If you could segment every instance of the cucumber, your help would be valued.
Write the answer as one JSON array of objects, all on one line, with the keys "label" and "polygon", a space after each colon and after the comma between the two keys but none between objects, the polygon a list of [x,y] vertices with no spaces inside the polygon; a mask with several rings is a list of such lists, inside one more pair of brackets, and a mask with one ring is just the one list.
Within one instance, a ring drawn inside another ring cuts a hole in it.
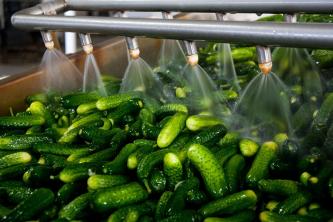
[{"label": "cucumber", "polygon": [[139,218],[139,222],[153,222],[154,221],[152,217],[145,215]]},{"label": "cucumber", "polygon": [[130,126],[128,130],[128,133],[131,138],[138,138],[142,137],[142,121],[143,120],[139,119],[132,124]]},{"label": "cucumber", "polygon": [[202,129],[205,128],[223,124],[222,120],[212,116],[202,115],[194,115],[189,117],[188,117],[186,121],[186,126],[189,130],[193,131],[197,131]]},{"label": "cucumber", "polygon": [[56,194],[56,202],[60,204],[62,206],[68,203],[72,200],[81,192],[82,188],[82,186],[78,183],[65,183],[64,185],[60,187]]},{"label": "cucumber", "polygon": [[160,106],[159,109],[153,114],[155,115],[157,119],[161,119],[165,117],[166,116],[173,115],[178,112],[184,113],[188,113],[188,109],[185,105],[181,104],[174,103],[171,103]]},{"label": "cucumber", "polygon": [[328,184],[328,186],[330,197],[333,198],[333,176],[329,179]]},{"label": "cucumber", "polygon": [[187,154],[188,157],[191,162],[197,169],[200,173],[203,179],[206,189],[211,196],[215,199],[224,196],[228,192],[228,188],[223,168],[219,163],[214,154],[210,152],[208,148],[198,144],[194,144],[189,147]]},{"label": "cucumber", "polygon": [[230,160],[226,163],[225,170],[226,180],[228,185],[228,189],[230,193],[234,193],[239,190],[240,186],[242,173],[245,167],[245,158],[240,155],[237,154],[230,158]]},{"label": "cucumber", "polygon": [[200,208],[199,211],[204,217],[212,216],[216,216],[222,214],[230,214],[242,211],[251,207],[255,206],[255,205],[257,201],[257,196],[254,191],[250,190],[246,190],[226,196],[225,197],[208,203]]},{"label": "cucumber", "polygon": [[187,117],[187,113],[179,112],[178,112],[172,116],[172,117],[165,125],[162,129],[158,136],[157,140],[157,144],[160,148],[164,148],[170,145],[183,129],[185,125],[185,122]]},{"label": "cucumber", "polygon": [[254,211],[252,210],[245,210],[245,211],[238,213],[228,217],[218,218],[220,217],[209,217],[204,220],[204,222],[249,222],[254,221],[254,220],[256,216]]},{"label": "cucumber", "polygon": [[185,207],[186,205],[186,201],[187,193],[191,190],[200,188],[199,187],[199,181],[196,177],[192,177],[192,178],[186,180],[179,184],[176,189],[172,195],[169,199],[166,208],[166,214],[167,216],[171,216],[182,211]]},{"label": "cucumber", "polygon": [[89,202],[90,198],[92,195],[91,193],[86,193],[77,197],[69,203],[60,209],[59,214],[59,218],[64,218],[68,220],[72,220],[82,218],[83,215],[85,211],[89,206]]},{"label": "cucumber", "polygon": [[28,128],[34,126],[40,126],[44,124],[45,123],[45,119],[41,116],[38,116],[32,115],[30,116],[1,116],[0,119],[0,127],[13,128]]},{"label": "cucumber", "polygon": [[166,182],[167,184],[166,178],[163,172],[163,171],[156,170],[154,171],[153,171],[150,177],[149,182],[150,188],[151,188],[153,192],[160,193],[164,191],[166,187]]},{"label": "cucumber", "polygon": [[128,221],[133,215],[130,214],[134,213],[134,217],[138,216],[141,217],[144,215],[153,213],[153,212],[155,208],[155,204],[149,201],[147,201],[145,202],[140,204],[128,206],[121,208],[112,213],[108,219],[107,222],[115,222]]},{"label": "cucumber", "polygon": [[113,125],[117,125],[123,118],[126,115],[137,114],[142,107],[143,107],[143,103],[141,99],[132,99],[130,100],[120,104],[115,110],[109,113],[107,117]]},{"label": "cucumber", "polygon": [[155,122],[155,117],[153,113],[148,109],[147,108],[143,108],[140,110],[139,117],[143,122],[146,122],[152,124]]},{"label": "cucumber", "polygon": [[310,202],[312,198],[310,193],[306,192],[300,191],[298,192],[293,194],[288,197],[283,201],[278,204],[273,210],[275,212],[281,215],[284,215],[291,214],[303,206],[304,206]]},{"label": "cucumber", "polygon": [[40,126],[32,126],[34,127],[30,127],[29,130],[28,128],[25,134],[28,135],[37,135],[41,133],[42,133],[42,127]]},{"label": "cucumber", "polygon": [[172,153],[168,153],[164,156],[163,165],[163,170],[167,180],[167,185],[168,189],[173,190],[177,183],[178,183],[182,180],[183,174],[183,169],[181,161],[179,159],[176,154]]},{"label": "cucumber", "polygon": [[30,104],[35,101],[38,101],[44,104],[48,103],[49,101],[48,95],[45,93],[37,93],[39,94],[34,94],[27,97],[26,100],[27,103]]},{"label": "cucumber", "polygon": [[44,222],[53,221],[58,215],[58,206],[54,205],[50,206],[52,207],[49,207],[40,214],[39,219],[40,222]]},{"label": "cucumber", "polygon": [[94,190],[105,188],[107,188],[120,185],[125,184],[129,182],[129,178],[127,176],[119,175],[94,175],[90,176],[87,182],[88,186],[89,189]]},{"label": "cucumber", "polygon": [[80,163],[95,162],[102,161],[106,161],[112,159],[117,155],[119,148],[115,146],[113,146],[113,147],[101,150],[102,151],[98,151],[91,154],[90,155],[80,156],[77,162]]},{"label": "cucumber", "polygon": [[106,110],[118,107],[119,105],[132,99],[137,98],[131,94],[129,94],[123,93],[125,94],[120,94],[112,95],[107,97],[101,98],[96,102],[96,105],[97,109],[102,110]]},{"label": "cucumber", "polygon": [[49,126],[50,126],[54,123],[54,119],[52,115],[48,109],[47,109],[43,103],[36,101],[37,102],[32,102],[27,110],[28,111],[33,115],[39,116],[45,119],[45,123]]},{"label": "cucumber", "polygon": [[15,178],[22,177],[22,176],[26,170],[27,170],[28,166],[27,164],[19,164],[17,165],[11,166],[4,168],[0,169],[0,181],[5,180],[9,178]]},{"label": "cucumber", "polygon": [[129,212],[128,213],[124,219],[124,222],[137,222],[140,216],[138,211],[134,210]]},{"label": "cucumber", "polygon": [[66,158],[63,156],[56,155],[50,154],[42,154],[39,160],[38,159],[38,163],[42,165],[46,165],[51,167],[57,169],[65,167],[66,163]]},{"label": "cucumber", "polygon": [[276,213],[268,211],[265,211],[260,213],[259,218],[261,222],[280,222],[284,221],[293,222],[317,222],[313,218],[305,216],[297,215],[280,215]]},{"label": "cucumber", "polygon": [[40,153],[44,154],[51,154],[67,156],[73,154],[87,154],[92,151],[91,148],[87,147],[88,146],[83,147],[72,145],[67,144],[51,143],[39,143],[41,144],[37,144],[34,146],[34,150]]},{"label": "cucumber", "polygon": [[213,143],[217,142],[223,137],[224,137],[227,131],[226,127],[223,125],[218,125],[211,127],[201,131],[197,135],[193,137],[192,142],[193,143],[204,144],[209,143]]},{"label": "cucumber", "polygon": [[9,214],[8,214],[0,220],[4,222],[8,222],[12,221],[15,222],[31,220],[35,216],[40,212],[41,212],[52,204],[54,200],[54,195],[52,191],[48,189],[44,188],[40,188],[33,192],[27,199],[23,201],[13,209],[11,210]]},{"label": "cucumber", "polygon": [[152,146],[152,147],[156,146],[156,142],[154,140],[142,139],[137,139],[133,141],[133,143],[139,146]]},{"label": "cucumber", "polygon": [[258,182],[258,188],[263,192],[280,196],[289,196],[298,192],[299,190],[299,184],[295,181],[291,180],[277,179],[263,179]]},{"label": "cucumber", "polygon": [[110,188],[106,188],[96,192],[92,199],[93,208],[100,212],[105,212],[113,209],[118,208],[143,201],[148,198],[148,194],[146,190],[142,186],[135,182]]},{"label": "cucumber", "polygon": [[99,93],[95,92],[91,92],[87,93],[83,92],[78,92],[80,93],[74,93],[67,95],[62,98],[62,104],[63,104],[65,108],[75,108],[80,105],[83,104],[92,102],[96,101],[101,98],[101,94],[100,96]]},{"label": "cucumber", "polygon": [[1,137],[0,140],[0,150],[22,150],[31,148],[34,145],[40,143],[49,143],[53,141],[49,138],[50,137],[39,135],[14,135],[16,136],[11,136]]},{"label": "cucumber", "polygon": [[11,210],[8,208],[0,204],[0,218],[1,218],[7,215]]},{"label": "cucumber", "polygon": [[191,190],[187,193],[186,202],[190,204],[190,205],[199,206],[203,205],[204,204],[208,201],[208,197],[207,197],[206,193],[199,189],[195,189]]},{"label": "cucumber", "polygon": [[[138,164],[142,159],[144,156],[154,151],[154,147],[150,145],[143,145],[138,147],[138,150],[129,155],[129,156],[127,160],[127,165],[128,169],[133,170],[137,168]],[[134,143],[135,145],[135,140]]]},{"label": "cucumber", "polygon": [[102,114],[97,112],[88,115],[72,123],[68,128],[66,133],[65,134],[73,130],[81,127],[93,122],[96,122],[102,118]]},{"label": "cucumber", "polygon": [[69,165],[67,166],[60,172],[59,177],[60,180],[66,183],[74,182],[80,180],[88,179],[88,177],[94,174],[99,172],[101,167],[101,163],[98,163],[94,162],[92,163],[85,163]]},{"label": "cucumber", "polygon": [[26,199],[31,195],[34,190],[33,189],[26,186],[25,185],[25,184],[20,181],[16,181],[8,180],[6,181],[4,181],[0,182],[0,190],[1,190],[6,194],[6,198],[8,202],[14,204],[18,204]]},{"label": "cucumber", "polygon": [[144,137],[144,138],[156,140],[158,137],[161,131],[161,128],[158,127],[151,124],[147,122],[143,122],[141,128],[142,133]]},{"label": "cucumber", "polygon": [[157,123],[157,126],[161,128],[173,117],[171,116],[168,116],[164,117],[161,121]]},{"label": "cucumber", "polygon": [[54,170],[51,168],[47,166],[39,165],[41,166],[37,165],[35,166],[31,166],[23,175],[23,181],[28,184],[32,186],[38,186],[41,184],[46,184],[44,185],[50,184],[50,183],[54,177],[52,174],[54,173]]},{"label": "cucumber", "polygon": [[77,114],[82,115],[90,113],[96,110],[97,109],[95,100],[94,102],[86,103],[79,105],[76,110]]},{"label": "cucumber", "polygon": [[29,163],[32,159],[32,157],[29,153],[25,152],[14,152],[16,153],[9,154],[1,157],[0,160],[0,168],[3,168],[14,165],[21,164]]},{"label": "cucumber", "polygon": [[331,209],[321,208],[318,208],[314,209],[310,209],[307,214],[306,216],[308,216],[312,218],[314,218],[314,220],[323,221],[328,221],[333,218],[333,214]]},{"label": "cucumber", "polygon": [[179,212],[172,215],[168,217],[161,220],[159,221],[162,222],[197,222],[202,221],[202,219],[201,217],[196,211],[192,210],[185,210],[180,212]]},{"label": "cucumber", "polygon": [[114,160],[103,165],[103,173],[108,174],[115,174],[124,172],[127,167],[127,160],[130,154],[131,154],[137,150],[138,146],[132,143],[131,143],[124,146]]},{"label": "cucumber", "polygon": [[160,220],[165,217],[166,213],[167,206],[168,202],[171,197],[173,193],[170,191],[165,191],[160,197],[157,204],[155,214],[155,220],[159,221]]},{"label": "cucumber", "polygon": [[240,150],[243,156],[248,157],[254,156],[257,152],[259,148],[259,145],[254,141],[250,139],[245,138],[245,139],[240,140],[239,144]]},{"label": "cucumber", "polygon": [[220,139],[218,143],[222,150],[224,148],[234,147],[238,148],[239,143],[240,141],[240,137],[239,133],[235,132],[228,132]]},{"label": "cucumber", "polygon": [[256,156],[251,166],[251,167],[246,176],[246,183],[252,187],[255,187],[260,180],[263,179],[267,178],[269,170],[269,166],[272,161],[276,158],[278,149],[278,145],[274,142],[265,142],[261,147]]}]

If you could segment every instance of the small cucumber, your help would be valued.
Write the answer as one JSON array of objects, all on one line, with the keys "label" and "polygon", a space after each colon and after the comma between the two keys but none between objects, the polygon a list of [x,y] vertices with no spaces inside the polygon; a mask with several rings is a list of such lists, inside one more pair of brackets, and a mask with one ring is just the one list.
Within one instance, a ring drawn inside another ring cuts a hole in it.
[{"label": "small cucumber", "polygon": [[100,151],[95,152],[89,155],[81,156],[79,158],[77,162],[80,163],[95,162],[102,161],[106,161],[114,158],[117,154],[119,149],[117,148],[119,147],[112,146],[114,147],[104,149]]},{"label": "small cucumber", "polygon": [[17,164],[19,165],[15,165],[0,169],[0,181],[5,180],[11,178],[15,178],[22,177],[22,176],[26,170],[27,170],[28,166],[27,164]]},{"label": "small cucumber", "polygon": [[255,155],[257,152],[259,148],[259,145],[254,141],[250,139],[244,138],[246,139],[242,139],[239,144],[240,150],[243,156],[247,157],[251,157]]},{"label": "small cucumber", "polygon": [[275,180],[269,179],[263,179],[258,182],[258,187],[261,191],[266,193],[273,194],[280,196],[289,196],[299,191],[299,186],[297,182],[292,180],[274,179]]},{"label": "small cucumber", "polygon": [[11,211],[10,208],[8,208],[0,204],[0,218],[1,218],[5,216]]},{"label": "small cucumber", "polygon": [[83,92],[78,92],[80,93],[75,93],[69,94],[65,96],[62,98],[62,102],[65,108],[75,108],[80,105],[83,104],[87,103],[94,102],[101,98],[101,94],[100,96],[97,92],[91,92],[87,93]]},{"label": "small cucumber", "polygon": [[32,186],[37,186],[41,184],[45,184],[45,185],[49,184],[54,176],[52,174],[54,173],[54,169],[47,166],[39,165],[35,165],[37,166],[31,166],[23,175],[23,181],[28,184]]},{"label": "small cucumber", "polygon": [[14,135],[16,136],[11,136],[1,137],[0,140],[0,150],[22,150],[31,148],[34,145],[40,143],[49,143],[53,141],[48,137],[47,136],[35,135]]},{"label": "small cucumber", "polygon": [[44,103],[42,104],[46,104],[49,100],[48,95],[45,93],[36,93],[38,94],[34,94],[27,97],[26,100],[27,103],[30,104],[35,101],[38,101]]},{"label": "small cucumber", "polygon": [[150,188],[151,188],[153,192],[160,193],[164,191],[166,187],[166,178],[163,172],[164,171],[156,170],[154,171],[153,171],[150,177],[149,182]]},{"label": "small cucumber", "polygon": [[89,189],[94,190],[105,188],[107,188],[120,185],[125,184],[129,182],[129,178],[125,176],[121,175],[94,175],[90,176],[87,182],[88,186]]},{"label": "small cucumber", "polygon": [[28,187],[23,183],[21,181],[17,181],[7,180],[8,181],[4,181],[0,182],[0,190],[4,191],[5,195],[6,193],[6,198],[8,202],[14,204],[18,204],[26,199],[31,195],[34,190],[33,189]]},{"label": "small cucumber", "polygon": [[199,215],[196,211],[192,210],[186,210],[179,212],[172,215],[161,220],[159,221],[162,222],[197,222],[202,221],[201,215]]},{"label": "small cucumber", "polygon": [[85,163],[69,165],[67,166],[60,172],[59,177],[60,180],[66,183],[74,182],[80,180],[88,179],[88,177],[94,174],[99,172],[101,164],[102,163],[98,163],[94,162],[92,163]]},{"label": "small cucumber", "polygon": [[198,144],[194,144],[189,147],[187,154],[188,157],[191,162],[197,169],[200,173],[203,179],[206,189],[210,195],[214,198],[219,198],[223,196],[228,192],[228,188],[223,168],[222,167],[214,155],[210,150],[203,146]]},{"label": "small cucumber", "polygon": [[122,130],[118,128],[114,128],[111,130],[107,130],[99,129],[95,127],[85,127],[79,131],[79,133],[80,137],[81,137],[87,141],[91,142],[94,145],[102,146],[106,146],[110,143],[113,136],[117,133],[121,131]]},{"label": "small cucumber", "polygon": [[275,212],[281,215],[284,215],[291,214],[303,206],[304,206],[310,202],[311,200],[311,194],[307,192],[300,191],[291,195],[286,199],[278,204],[273,210]]},{"label": "small cucumber", "polygon": [[68,220],[72,220],[81,218],[83,216],[84,212],[89,206],[89,202],[90,198],[92,195],[91,193],[86,193],[77,197],[69,203],[62,208],[59,212],[59,218],[65,218]]},{"label": "small cucumber", "polygon": [[16,153],[9,154],[4,156],[0,158],[0,168],[3,168],[14,165],[21,164],[29,163],[32,159],[32,157],[29,153],[25,152],[14,152]]},{"label": "small cucumber", "polygon": [[147,122],[143,122],[141,128],[142,133],[144,137],[144,138],[156,140],[158,137],[161,131],[161,128],[158,127],[151,124]]},{"label": "small cucumber", "polygon": [[76,121],[71,124],[69,128],[68,126],[67,132],[71,132],[70,131],[86,125],[90,123],[95,122],[101,119],[103,114],[96,112],[83,117]]},{"label": "small cucumber", "polygon": [[286,221],[291,222],[317,222],[313,218],[305,216],[297,215],[280,215],[276,213],[268,211],[265,211],[260,213],[259,218],[261,222],[282,222]]},{"label": "small cucumber", "polygon": [[234,193],[238,191],[240,187],[240,183],[243,170],[245,167],[245,160],[243,156],[237,154],[230,158],[230,160],[226,163],[225,170],[226,180],[228,185],[228,189],[230,193]]},{"label": "small cucumber", "polygon": [[54,195],[52,191],[48,189],[44,188],[40,188],[32,193],[27,199],[23,201],[13,209],[12,208],[11,212],[1,219],[1,221],[6,222],[15,222],[31,220],[35,216],[39,213],[41,212],[52,204],[54,200]]},{"label": "small cucumber", "polygon": [[163,163],[164,162],[163,166],[163,170],[167,180],[167,185],[168,189],[173,190],[176,185],[177,184],[182,180],[183,174],[183,167],[181,162],[175,153],[167,153],[164,157]]},{"label": "small cucumber", "polygon": [[77,114],[82,115],[90,113],[96,110],[97,109],[95,100],[94,102],[86,103],[79,105],[76,110]]},{"label": "small cucumber", "polygon": [[239,143],[240,139],[240,137],[239,133],[235,132],[227,132],[218,143],[222,150],[224,148],[234,147],[238,148]]},{"label": "small cucumber", "polygon": [[139,119],[132,124],[130,126],[128,130],[128,133],[131,138],[138,138],[142,137],[142,121],[143,120]]},{"label": "small cucumber", "polygon": [[143,108],[140,110],[139,117],[143,122],[146,122],[152,124],[155,122],[155,117],[153,113],[148,109],[147,108]]},{"label": "small cucumber", "polygon": [[1,116],[0,119],[0,127],[13,128],[28,128],[34,126],[39,126],[44,124],[45,123],[45,119],[41,116],[32,115],[30,116]]},{"label": "small cucumber", "polygon": [[205,128],[223,124],[222,120],[219,119],[215,117],[206,115],[195,115],[188,117],[186,121],[186,126],[189,130],[193,131],[197,131],[202,129]]},{"label": "small cucumber", "polygon": [[227,131],[226,127],[223,125],[217,125],[203,130],[193,137],[192,142],[193,143],[203,144],[203,145],[207,143],[213,143],[217,142],[223,137],[224,137]]},{"label": "small cucumber", "polygon": [[117,125],[123,118],[125,115],[136,114],[137,114],[142,107],[143,107],[143,103],[142,100],[138,99],[132,99],[130,100],[120,104],[115,110],[109,113],[107,117],[113,125]]},{"label": "small cucumber", "polygon": [[188,113],[188,108],[184,105],[182,104],[170,103],[160,106],[160,108],[153,114],[155,115],[157,119],[161,119],[165,117],[166,116],[173,115],[178,112],[187,113]]},{"label": "small cucumber", "polygon": [[133,212],[135,217],[138,216],[140,217],[144,215],[153,213],[153,212],[155,208],[155,204],[149,201],[147,201],[145,202],[140,204],[127,206],[119,209],[112,213],[108,219],[107,222],[115,222],[128,221],[132,215],[131,215]]},{"label": "small cucumber", "polygon": [[65,156],[73,154],[88,154],[90,151],[91,153],[91,148],[87,147],[88,146],[83,147],[79,147],[79,146],[65,144],[53,143],[39,143],[41,144],[37,144],[34,146],[34,150],[40,153],[52,154],[59,155],[63,155]]},{"label": "small cucumber", "polygon": [[56,202],[60,204],[62,206],[68,203],[76,197],[80,193],[82,189],[82,185],[78,183],[65,183],[64,185],[60,187],[61,188],[57,191],[56,198]]},{"label": "small cucumber", "polygon": [[199,189],[192,189],[194,190],[190,190],[187,194],[186,202],[192,205],[196,206],[200,206],[206,203],[208,199],[206,193]]},{"label": "small cucumber", "polygon": [[254,191],[250,190],[246,190],[240,192],[229,195],[225,197],[208,203],[200,208],[199,211],[204,217],[213,216],[215,216],[221,214],[230,214],[238,212],[249,208],[255,206],[255,205],[257,201],[257,196]]},{"label": "small cucumber", "polygon": [[103,212],[118,208],[143,201],[148,198],[148,194],[146,190],[142,186],[135,182],[110,188],[106,188],[96,192],[92,199],[92,203],[95,209],[100,212]]},{"label": "small cucumber", "polygon": [[160,148],[164,148],[170,145],[183,129],[185,125],[185,122],[187,117],[187,113],[179,112],[178,112],[172,116],[172,117],[165,125],[162,129],[158,136],[157,140],[157,144]]},{"label": "small cucumber", "polygon": [[232,216],[220,218],[221,217],[209,217],[204,220],[204,222],[250,222],[254,221],[254,220],[256,216],[254,211],[252,210],[245,210],[245,211],[232,215]]},{"label": "small cucumber", "polygon": [[120,94],[112,95],[107,97],[101,98],[96,102],[96,107],[100,110],[106,110],[118,107],[119,105],[132,99],[136,97],[131,94],[127,94],[123,93],[125,94]]},{"label": "small cucumber", "polygon": [[219,161],[220,165],[224,167],[227,162],[232,156],[236,155],[238,150],[237,147],[233,146],[231,146],[229,147],[223,148],[218,151],[215,153],[214,154],[217,160]]},{"label": "small cucumber", "polygon": [[46,165],[56,169],[63,168],[65,167],[66,163],[66,157],[57,155],[49,154],[42,154],[39,160],[38,159],[38,163],[42,165]]},{"label": "small cucumber", "polygon": [[274,142],[265,142],[261,147],[256,156],[251,166],[251,167],[246,176],[246,181],[251,187],[256,186],[258,182],[262,179],[263,179],[267,178],[268,174],[269,168],[270,163],[276,158],[278,150],[278,145]]},{"label": "small cucumber", "polygon": [[158,221],[165,217],[166,213],[167,206],[168,202],[171,197],[173,193],[170,191],[165,191],[160,197],[157,204],[155,214],[155,219]]},{"label": "small cucumber", "polygon": [[47,109],[43,103],[36,101],[37,102],[32,102],[27,110],[27,111],[31,112],[32,115],[40,116],[44,118],[46,122],[47,125],[50,126],[54,123],[54,119],[52,115],[48,109]]},{"label": "small cucumber", "polygon": [[[128,159],[127,160],[127,165],[128,169],[133,170],[137,168],[138,164],[142,159],[144,156],[154,151],[154,146],[148,145],[142,145],[144,146],[139,146],[137,151],[136,151],[129,155]],[[135,145],[135,140],[134,143]]]}]

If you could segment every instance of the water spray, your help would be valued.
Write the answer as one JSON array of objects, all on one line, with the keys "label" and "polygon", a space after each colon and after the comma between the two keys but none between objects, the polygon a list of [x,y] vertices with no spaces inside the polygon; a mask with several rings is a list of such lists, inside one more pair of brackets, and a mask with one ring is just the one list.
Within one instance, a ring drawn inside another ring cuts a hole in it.
[{"label": "water spray", "polygon": [[[129,54],[131,59],[135,59],[134,60],[139,58],[140,56],[140,52],[138,42],[136,38],[134,37],[125,37],[126,42],[128,50],[129,50]],[[125,18],[126,17],[127,17],[125,13],[123,12],[121,12],[120,16]]]},{"label": "water spray", "polygon": [[[54,49],[55,44],[54,43],[52,35],[50,31],[41,31],[42,38],[44,43],[45,47],[50,50]],[[45,4],[44,7],[41,7],[41,11],[42,10],[44,15],[55,15],[57,14],[55,10],[53,9],[52,4],[53,3],[48,3],[50,4]]]},{"label": "water spray", "polygon": [[272,68],[272,58],[270,48],[266,46],[257,46],[256,48],[257,52],[259,68],[264,75],[268,75],[271,72]]},{"label": "water spray", "polygon": [[79,34],[79,36],[81,43],[82,46],[84,51],[87,55],[92,53],[93,52],[93,48],[92,41],[90,35],[91,34]]}]

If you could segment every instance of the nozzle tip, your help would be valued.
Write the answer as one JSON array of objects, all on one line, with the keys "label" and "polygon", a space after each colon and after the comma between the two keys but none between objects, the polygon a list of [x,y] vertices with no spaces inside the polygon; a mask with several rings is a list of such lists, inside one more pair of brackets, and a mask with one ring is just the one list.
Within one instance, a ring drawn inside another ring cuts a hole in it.
[{"label": "nozzle tip", "polygon": [[272,68],[272,62],[269,62],[265,63],[259,64],[259,68],[263,74],[267,75],[271,72]]},{"label": "nozzle tip", "polygon": [[191,55],[187,57],[188,59],[188,63],[192,66],[194,66],[198,64],[199,59],[198,54],[195,54]]},{"label": "nozzle tip", "polygon": [[138,59],[140,56],[140,50],[138,49],[133,49],[129,50],[130,57],[133,59]]},{"label": "nozzle tip", "polygon": [[93,48],[92,44],[88,44],[83,46],[83,50],[84,50],[86,54],[91,54],[93,52]]},{"label": "nozzle tip", "polygon": [[54,49],[54,42],[53,41],[49,41],[44,43],[46,48],[52,50],[50,49]]}]

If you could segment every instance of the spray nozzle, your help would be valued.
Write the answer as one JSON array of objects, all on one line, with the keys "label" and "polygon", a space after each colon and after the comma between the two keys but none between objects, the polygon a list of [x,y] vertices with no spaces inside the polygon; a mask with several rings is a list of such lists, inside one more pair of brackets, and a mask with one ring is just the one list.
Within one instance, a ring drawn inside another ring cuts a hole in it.
[{"label": "spray nozzle", "polygon": [[256,48],[257,52],[259,68],[260,69],[262,73],[266,75],[270,73],[272,69],[272,61],[271,52],[269,47],[261,46],[257,46]]},{"label": "spray nozzle", "polygon": [[195,43],[192,41],[184,41],[185,49],[186,49],[186,53],[188,61],[188,63],[192,66],[194,66],[198,64],[198,60],[199,60],[197,49]]},{"label": "spray nozzle", "polygon": [[132,37],[125,37],[130,56],[133,59],[138,59],[140,56],[140,51],[138,45],[137,39]]},{"label": "spray nozzle", "polygon": [[83,49],[86,54],[91,54],[93,52],[93,48],[92,41],[90,35],[91,34],[79,34],[79,36]]},{"label": "spray nozzle", "polygon": [[290,23],[296,23],[297,21],[297,14],[284,14],[284,18],[285,22]]},{"label": "spray nozzle", "polygon": [[54,44],[52,34],[48,31],[41,31],[42,38],[45,46],[48,49],[54,49]]},{"label": "spray nozzle", "polygon": [[224,18],[225,14],[223,13],[216,13],[217,22],[218,21],[224,21]]}]

